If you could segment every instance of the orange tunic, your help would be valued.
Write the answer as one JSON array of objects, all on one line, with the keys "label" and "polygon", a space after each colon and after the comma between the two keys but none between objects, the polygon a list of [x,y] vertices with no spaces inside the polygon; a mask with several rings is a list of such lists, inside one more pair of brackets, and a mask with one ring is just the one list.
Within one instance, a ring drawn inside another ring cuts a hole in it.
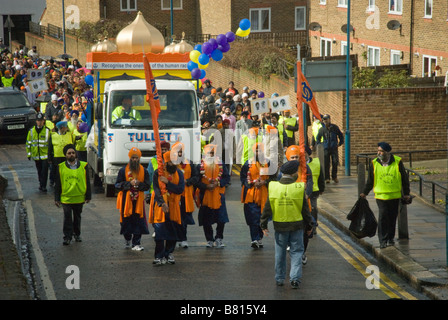
[{"label": "orange tunic", "polygon": [[[245,188],[246,188],[243,184],[241,195],[241,203],[255,203],[261,207],[261,213],[268,198],[268,190],[267,185],[262,185],[261,187],[257,188],[253,186],[247,189],[246,196],[244,198]],[[260,170],[264,170],[268,171],[268,164],[261,165],[257,160],[256,164],[249,164],[248,178],[250,179],[250,182],[254,182],[255,180],[259,180],[263,181],[268,179],[270,175],[260,174]]]},{"label": "orange tunic", "polygon": [[[120,216],[120,222],[122,222],[122,217],[128,217],[132,215],[132,206],[131,191],[127,191],[126,196],[124,210]],[[132,173],[130,169],[128,164],[125,169],[125,173],[129,181],[136,179],[141,182],[144,181],[144,176],[145,170],[141,164],[139,170],[138,176],[134,174],[136,173]],[[144,206],[143,207],[144,201],[144,191],[139,191],[136,197],[136,202],[135,213],[139,214],[141,218],[143,218]],[[121,211],[122,210],[123,192],[125,191],[120,191],[117,196],[117,209]]]}]

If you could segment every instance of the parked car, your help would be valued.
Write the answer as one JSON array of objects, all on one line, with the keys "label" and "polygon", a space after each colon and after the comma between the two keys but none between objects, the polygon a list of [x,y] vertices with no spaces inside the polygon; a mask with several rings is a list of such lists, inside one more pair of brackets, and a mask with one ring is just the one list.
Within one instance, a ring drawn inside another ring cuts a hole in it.
[{"label": "parked car", "polygon": [[9,136],[21,136],[26,135],[27,131],[35,124],[37,112],[31,105],[26,96],[20,90],[9,88],[0,88],[0,137]]}]

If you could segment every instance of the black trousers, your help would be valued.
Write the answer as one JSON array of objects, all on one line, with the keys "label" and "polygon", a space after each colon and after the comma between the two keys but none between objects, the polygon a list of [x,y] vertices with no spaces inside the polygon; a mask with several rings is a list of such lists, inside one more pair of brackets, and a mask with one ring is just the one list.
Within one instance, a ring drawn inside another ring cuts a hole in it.
[{"label": "black trousers", "polygon": [[156,245],[155,250],[155,258],[164,258],[162,257],[168,258],[169,254],[173,253],[176,245],[176,240],[155,240]]},{"label": "black trousers", "polygon": [[395,236],[396,223],[399,211],[399,203],[400,199],[384,200],[376,199],[377,204],[379,209],[378,228],[378,234],[379,242],[383,243],[389,240],[393,240]]},{"label": "black trousers", "polygon": [[62,204],[64,214],[63,227],[64,240],[71,240],[73,235],[79,236],[81,233],[81,216],[83,205],[82,203],[80,204]]},{"label": "black trousers", "polygon": [[221,222],[217,222],[216,232],[216,236],[214,238],[213,235],[213,229],[212,224],[208,223],[203,225],[204,234],[207,241],[213,241],[217,239],[223,239],[223,234],[225,223]]},{"label": "black trousers", "polygon": [[[324,152],[325,175],[325,180],[333,179],[337,178],[337,173],[339,161],[338,153],[338,149],[336,148],[334,149],[325,149]],[[331,167],[331,177],[330,174],[330,165]]]},{"label": "black trousers", "polygon": [[41,189],[46,189],[48,177],[48,160],[35,160],[35,163],[37,171],[39,183]]}]

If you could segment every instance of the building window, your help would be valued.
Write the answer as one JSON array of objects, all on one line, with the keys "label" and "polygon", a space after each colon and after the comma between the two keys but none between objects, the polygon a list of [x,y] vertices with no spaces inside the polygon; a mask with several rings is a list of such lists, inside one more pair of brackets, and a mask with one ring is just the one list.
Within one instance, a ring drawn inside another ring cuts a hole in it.
[{"label": "building window", "polygon": [[[171,10],[171,0],[161,0],[161,9],[164,10]],[[182,0],[173,0],[173,10],[181,10],[183,9],[182,4],[183,6]]]},{"label": "building window", "polygon": [[120,11],[136,11],[137,9],[137,0],[120,0]]},{"label": "building window", "polygon": [[370,47],[369,45],[367,52],[367,58],[368,66],[379,66],[380,64],[380,48],[376,47]]},{"label": "building window", "polygon": [[338,0],[338,7],[343,7],[347,8],[348,2],[348,0]]},{"label": "building window", "polygon": [[437,57],[432,56],[428,56],[424,55],[423,58],[423,64],[422,73],[422,77],[428,77],[435,76],[436,72],[437,61]]},{"label": "building window", "polygon": [[401,51],[393,50],[391,50],[391,54],[390,63],[392,65],[396,65],[401,64]]},{"label": "building window", "polygon": [[368,0],[368,11],[370,12],[375,11],[375,0]]},{"label": "building window", "polygon": [[295,30],[305,30],[306,28],[306,7],[300,6],[302,7],[296,7],[295,10]]},{"label": "building window", "polygon": [[402,0],[389,0],[389,13],[398,14],[402,14]]},{"label": "building window", "polygon": [[250,12],[251,32],[270,32],[270,25],[271,17],[270,19],[271,13],[270,8],[264,8],[260,9],[250,9]]},{"label": "building window", "polygon": [[341,41],[341,55],[346,55],[347,53],[347,42],[345,41]]},{"label": "building window", "polygon": [[319,4],[322,5],[326,5],[326,0],[319,0]]},{"label": "building window", "polygon": [[427,18],[432,18],[433,4],[433,0],[425,0],[425,13],[424,17]]},{"label": "building window", "polygon": [[331,46],[332,42],[331,39],[324,38],[320,38],[320,56],[323,57],[327,56],[331,56]]}]

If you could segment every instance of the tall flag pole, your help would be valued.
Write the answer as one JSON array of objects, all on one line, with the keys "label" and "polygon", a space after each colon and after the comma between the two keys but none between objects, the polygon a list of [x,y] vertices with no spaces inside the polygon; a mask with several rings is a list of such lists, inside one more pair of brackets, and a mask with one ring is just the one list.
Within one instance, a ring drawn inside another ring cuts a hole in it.
[{"label": "tall flag pole", "polygon": [[[303,103],[306,103],[310,108],[314,116],[321,121],[321,117],[314,94],[305,77],[302,72],[301,62],[297,61],[297,101],[297,110],[298,114],[303,116]],[[299,121],[299,136],[300,158],[300,163],[302,176],[301,181],[306,182],[305,140],[305,132],[306,128],[303,121]]]},{"label": "tall flag pole", "polygon": [[[150,107],[151,116],[155,142],[158,167],[158,175],[160,178],[163,174],[163,157],[161,148],[161,144],[158,125],[158,118],[161,110],[159,97],[151,67],[147,58],[143,51],[143,63],[145,72],[146,90],[147,92],[146,97],[146,101],[149,103]],[[160,189],[165,192],[165,186],[160,185]]]}]

